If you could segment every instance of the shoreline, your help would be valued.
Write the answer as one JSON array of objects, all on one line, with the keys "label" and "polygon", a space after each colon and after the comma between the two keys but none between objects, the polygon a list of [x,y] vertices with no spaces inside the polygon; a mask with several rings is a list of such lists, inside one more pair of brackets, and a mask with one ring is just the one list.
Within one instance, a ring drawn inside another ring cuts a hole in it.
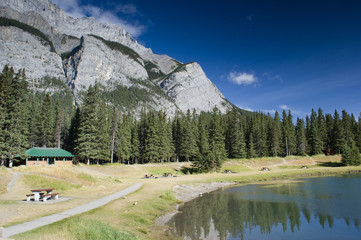
[{"label": "shoreline", "polygon": [[[348,174],[361,174],[361,170],[355,170],[335,169],[335,171],[328,171],[331,169],[315,169],[315,171],[310,170],[306,173],[298,174],[301,172],[290,172],[291,174],[282,176],[282,171],[277,173],[281,174],[278,176],[280,177],[274,176],[267,179],[256,179],[248,181],[242,181],[242,176],[234,176],[232,177],[235,181],[220,181],[218,182],[216,181],[208,183],[195,183],[176,185],[171,189],[176,198],[180,202],[175,205],[175,210],[169,212],[159,217],[155,221],[155,225],[159,226],[168,227],[166,224],[170,221],[172,217],[179,213],[180,213],[179,208],[185,203],[193,200],[203,195],[220,189],[225,187],[229,187],[237,185],[246,184],[269,183],[274,181],[295,179],[300,178],[324,177]],[[267,173],[263,174],[255,174],[250,176],[266,176]],[[239,178],[239,181],[236,181],[237,177]]]},{"label": "shoreline", "polygon": [[155,224],[161,226],[165,226],[168,221],[175,215],[178,213],[181,213],[178,208],[185,203],[195,199],[203,195],[220,189],[226,187],[238,184],[235,182],[229,182],[219,181],[221,182],[201,183],[187,184],[175,185],[173,188],[173,192],[177,200],[181,202],[181,204],[176,204],[175,210],[168,213],[156,219]]},{"label": "shoreline", "polygon": [[[103,194],[116,186],[132,184],[139,181],[145,184],[141,190],[128,195],[127,198],[116,200],[98,209],[70,218],[66,221],[54,223],[45,228],[20,234],[14,238],[38,239],[40,235],[50,239],[71,239],[72,233],[66,230],[70,227],[77,226],[71,229],[81,232],[88,231],[74,224],[81,220],[91,219],[112,226],[114,230],[132,235],[132,239],[151,239],[164,240],[173,239],[170,234],[171,226],[166,223],[178,212],[184,204],[200,196],[200,192],[205,198],[207,193],[223,188],[227,189],[231,187],[252,184],[280,184],[284,182],[305,178],[332,176],[347,174],[361,174],[361,166],[355,167],[334,167],[326,164],[314,166],[310,165],[309,169],[300,169],[301,164],[274,168],[266,172],[260,171],[261,167],[256,166],[245,168],[242,161],[228,162],[224,168],[231,169],[234,173],[209,173],[182,175],[176,178],[142,179],[144,172],[150,172],[157,175],[164,172],[170,172],[179,165],[162,164],[149,166],[137,166],[137,171],[132,167],[120,165],[110,166],[92,166],[88,167],[92,172],[99,171],[117,177],[122,176],[122,184],[116,183],[109,185],[108,181],[98,181],[99,187],[95,188],[83,188],[80,194],[89,194],[93,197],[99,194],[99,189]],[[12,198],[22,196],[22,182],[18,181],[15,187],[21,189],[13,194]],[[17,210],[20,205],[14,203],[10,205],[1,205],[3,210],[12,207]],[[43,205],[25,204],[20,204],[30,210]],[[56,205],[47,205],[46,209],[54,209]],[[321,160],[327,163],[334,159],[326,158]],[[80,196],[75,195],[70,190],[69,194],[75,198]],[[264,166],[270,166],[271,162]],[[59,169],[60,173],[65,170]],[[266,164],[262,162],[260,166]]]}]

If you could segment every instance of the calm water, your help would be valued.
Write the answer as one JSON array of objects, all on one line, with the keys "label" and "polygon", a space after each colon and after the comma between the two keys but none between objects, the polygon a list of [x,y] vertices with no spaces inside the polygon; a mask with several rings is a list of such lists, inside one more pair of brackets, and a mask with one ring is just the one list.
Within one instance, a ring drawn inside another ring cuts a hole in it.
[{"label": "calm water", "polygon": [[174,216],[168,224],[173,228],[172,234],[183,239],[225,239],[229,240],[238,239],[293,239],[316,239],[325,240],[340,239],[344,240],[361,239],[361,174],[356,175],[346,175],[339,177],[331,177],[303,179],[299,181],[279,184],[249,185],[222,190],[211,193],[187,203],[180,209],[181,213]]}]

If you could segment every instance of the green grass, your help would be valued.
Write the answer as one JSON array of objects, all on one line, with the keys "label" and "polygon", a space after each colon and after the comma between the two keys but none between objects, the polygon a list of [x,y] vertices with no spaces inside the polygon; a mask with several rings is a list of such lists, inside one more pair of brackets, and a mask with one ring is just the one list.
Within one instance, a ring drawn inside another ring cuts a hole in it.
[{"label": "green grass", "polygon": [[145,171],[149,174],[153,174],[155,176],[161,177],[165,173],[170,173],[174,175],[183,175],[182,171],[178,171],[178,172],[173,168],[170,166],[155,166],[157,167],[152,167],[144,168],[144,172]]},{"label": "green grass", "polygon": [[24,175],[25,180],[24,180],[27,185],[32,187],[33,188],[53,188],[57,191],[66,191],[75,188],[79,188],[82,186],[80,185],[74,184],[61,180],[51,178],[37,175]]},{"label": "green grass", "polygon": [[58,222],[17,235],[12,238],[19,239],[50,239],[54,238],[59,239],[84,240],[99,240],[103,239],[116,240],[138,240],[138,238],[132,233],[120,230],[104,222],[99,220],[90,219],[80,216],[68,218]]},{"label": "green grass", "polygon": [[67,229],[75,239],[80,240],[92,240],[105,239],[114,240],[118,239],[127,240],[133,240],[138,239],[134,234],[123,231],[119,231],[119,230],[101,221],[97,220],[80,218],[74,218],[70,224],[67,224]]},{"label": "green grass", "polygon": [[155,198],[138,202],[136,206],[131,205],[121,212],[114,210],[119,200],[75,217],[71,217],[55,223],[14,236],[15,239],[39,239],[40,235],[44,239],[66,239],[87,240],[106,239],[135,240],[142,239],[146,240],[151,239],[158,239],[152,235],[151,229],[156,219],[171,209],[178,202],[171,191],[168,191]]},{"label": "green grass", "polygon": [[160,198],[171,201],[176,202],[178,201],[174,195],[173,193],[174,192],[169,191],[165,192],[160,195]]},{"label": "green grass", "polygon": [[79,176],[79,178],[80,178],[86,181],[95,183],[97,181],[96,178],[91,175],[83,173],[82,172]]}]

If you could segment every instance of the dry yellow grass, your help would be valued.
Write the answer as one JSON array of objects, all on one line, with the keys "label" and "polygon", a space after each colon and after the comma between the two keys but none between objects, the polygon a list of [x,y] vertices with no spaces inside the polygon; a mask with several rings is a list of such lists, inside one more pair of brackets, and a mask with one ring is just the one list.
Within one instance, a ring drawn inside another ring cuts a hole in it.
[{"label": "dry yellow grass", "polygon": [[0,170],[0,195],[6,193],[7,191],[7,186],[11,179],[11,173],[9,173],[9,172],[5,167],[1,167]]},{"label": "dry yellow grass", "polygon": [[48,166],[44,166],[22,167],[13,170],[22,173],[28,173],[45,176],[49,177],[63,180],[73,184],[78,184],[84,186],[93,186],[97,181],[98,176],[93,174],[89,174],[78,167],[74,166],[63,166],[52,165]]},{"label": "dry yellow grass", "polygon": [[[342,169],[318,166],[308,170],[300,170],[299,165],[318,164],[333,161],[340,161],[340,157],[325,157],[317,156],[312,158],[308,157],[300,158],[274,158],[247,160],[236,160],[228,161],[224,164],[223,169],[229,169],[238,173],[230,174],[212,173],[204,174],[182,175],[172,178],[143,179],[145,173],[161,176],[165,172],[175,172],[182,167],[189,167],[190,163],[177,163],[134,165],[122,165],[118,164],[99,166],[88,166],[84,165],[69,167],[30,167],[26,169],[13,169],[23,174],[37,174],[43,176],[55,175],[57,179],[79,183],[83,181],[81,174],[85,174],[96,180],[91,185],[87,179],[81,188],[75,188],[64,191],[63,196],[71,197],[71,200],[48,205],[19,203],[0,204],[0,225],[2,226],[32,219],[71,208],[102,197],[123,189],[137,182],[145,183],[142,189],[130,195],[125,199],[120,199],[112,202],[103,207],[81,215],[82,218],[95,219],[109,224],[123,231],[133,232],[142,239],[169,239],[164,233],[162,226],[156,226],[153,221],[160,215],[175,208],[174,203],[158,198],[162,193],[172,191],[174,186],[180,184],[190,184],[204,182],[233,181],[242,183],[247,182],[275,179],[280,177],[299,176],[310,173],[324,172],[335,173],[339,171],[360,170],[361,168],[342,168]],[[20,239],[38,239],[39,233],[45,239],[68,239],[69,235],[65,235],[61,232],[66,230],[65,223],[61,223],[51,228],[51,234],[44,230],[40,230],[37,234],[22,235]],[[25,198],[25,194],[29,193],[30,187],[23,176],[14,184],[14,192],[0,195],[0,200],[19,200]],[[271,167],[271,172],[262,172],[258,170],[263,166]],[[137,206],[133,206],[133,202],[138,202]]]},{"label": "dry yellow grass", "polygon": [[[5,226],[16,223],[30,220],[36,218],[72,208],[88,202],[108,195],[121,190],[130,185],[129,183],[122,183],[116,178],[110,178],[84,172],[81,168],[74,166],[67,167],[61,166],[52,166],[50,167],[29,167],[25,168],[19,167],[12,170],[19,173],[19,179],[15,182],[11,191],[0,195],[0,226]],[[62,184],[56,186],[65,186],[63,190],[55,189],[55,191],[60,192],[60,198],[65,197],[70,199],[70,200],[53,204],[42,204],[30,202],[23,202],[26,198],[25,194],[30,194],[32,189],[40,187],[55,187],[46,184],[53,184]],[[11,180],[11,174],[7,179]]]}]

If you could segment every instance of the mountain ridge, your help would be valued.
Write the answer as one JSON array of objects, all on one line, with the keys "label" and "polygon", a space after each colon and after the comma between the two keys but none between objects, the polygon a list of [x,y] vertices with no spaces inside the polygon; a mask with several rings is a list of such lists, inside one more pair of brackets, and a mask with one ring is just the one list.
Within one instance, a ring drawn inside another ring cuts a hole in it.
[{"label": "mountain ridge", "polygon": [[[47,0],[0,0],[0,17],[7,19],[13,19],[37,29],[49,39],[49,44],[44,44],[40,38],[17,26],[0,24],[0,48],[4,53],[0,58],[0,65],[8,64],[18,68],[25,68],[27,75],[30,79],[37,79],[47,76],[58,78],[66,82],[73,92],[76,101],[81,101],[81,94],[92,84],[96,82],[100,83],[106,91],[112,91],[121,86],[128,89],[133,88],[142,89],[148,93],[148,102],[137,101],[138,105],[130,110],[137,112],[142,108],[164,110],[171,115],[177,110],[186,111],[194,108],[197,112],[210,111],[216,106],[224,113],[234,107],[208,78],[199,64],[195,62],[184,64],[166,55],[158,55],[141,45],[135,40],[123,29],[117,25],[99,23],[93,18],[85,18],[75,19],[69,16],[54,4]],[[157,87],[164,93],[159,93]]]}]

